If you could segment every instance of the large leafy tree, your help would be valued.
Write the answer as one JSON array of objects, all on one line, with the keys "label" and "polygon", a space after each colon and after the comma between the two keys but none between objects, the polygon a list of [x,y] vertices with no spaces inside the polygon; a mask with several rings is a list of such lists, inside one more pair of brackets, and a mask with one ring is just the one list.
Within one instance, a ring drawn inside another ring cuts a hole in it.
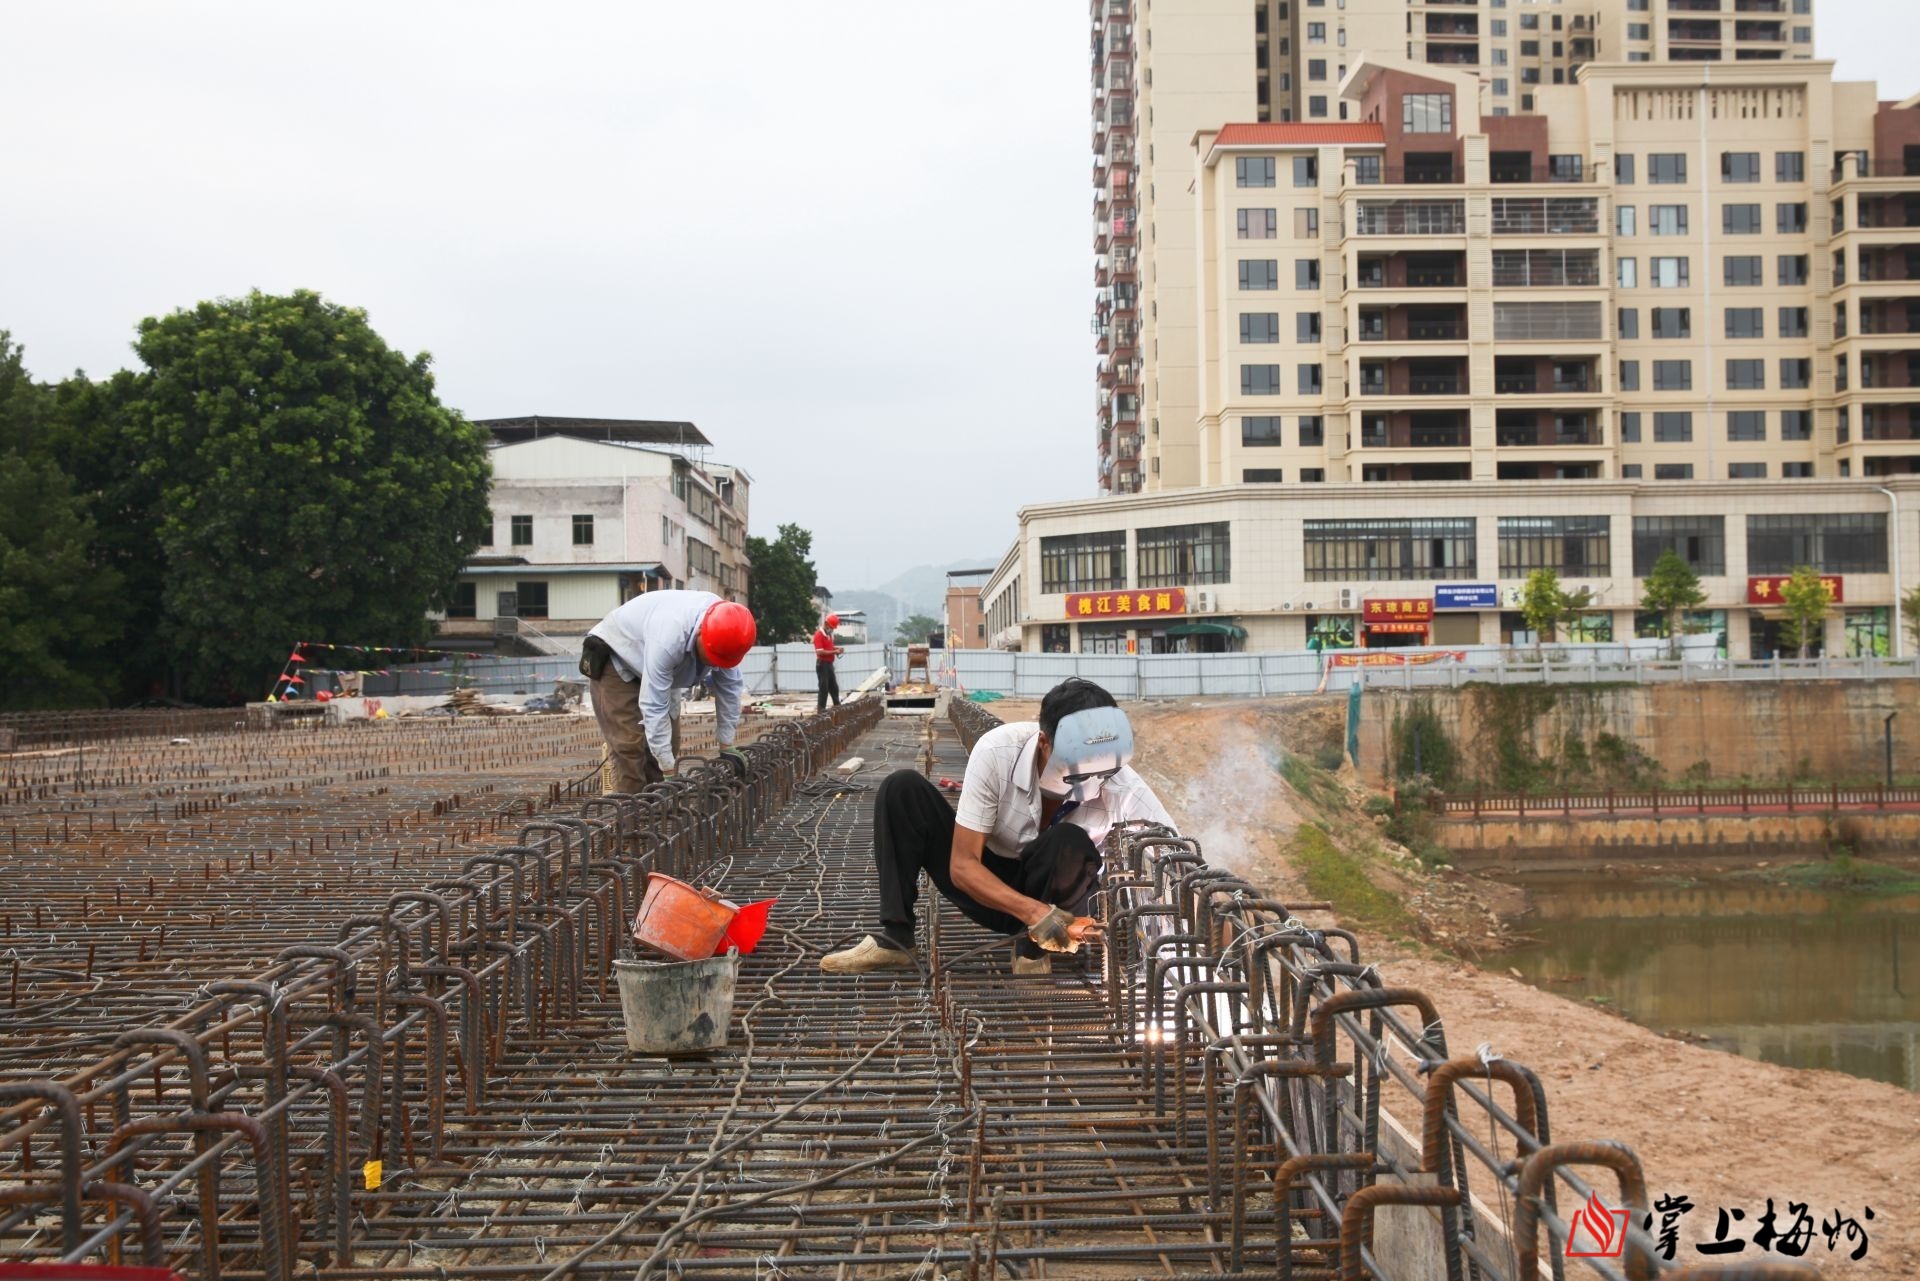
[{"label": "large leafy tree", "polygon": [[896,626],[894,641],[896,645],[927,644],[930,635],[941,629],[940,621],[930,616],[915,613],[900,621]]},{"label": "large leafy tree", "polygon": [[1789,578],[1780,585],[1780,599],[1785,611],[1781,633],[1782,646],[1795,649],[1798,659],[1808,658],[1810,647],[1820,642],[1832,601],[1832,591],[1816,569],[1803,565],[1795,568]]},{"label": "large leafy tree", "polygon": [[761,644],[774,644],[803,640],[809,636],[817,622],[813,594],[816,583],[816,568],[810,557],[812,533],[794,524],[779,525],[775,540],[753,537],[747,538],[747,551],[750,565],[749,606],[755,617]]},{"label": "large leafy tree", "polygon": [[179,687],[195,697],[229,698],[261,690],[297,640],[400,645],[426,638],[426,610],[440,606],[488,519],[489,465],[484,432],[438,402],[426,353],[408,358],[389,348],[359,311],[301,292],[212,301],[141,323],[135,349],[148,369],[89,392],[130,467],[101,469],[109,503],[129,522],[143,522],[164,565],[157,616],[132,620],[171,660]]},{"label": "large leafy tree", "polygon": [[1642,606],[1645,610],[1659,614],[1665,619],[1671,656],[1677,660],[1680,654],[1683,615],[1687,611],[1696,609],[1707,600],[1698,576],[1677,552],[1670,548],[1660,554],[1645,579]]}]

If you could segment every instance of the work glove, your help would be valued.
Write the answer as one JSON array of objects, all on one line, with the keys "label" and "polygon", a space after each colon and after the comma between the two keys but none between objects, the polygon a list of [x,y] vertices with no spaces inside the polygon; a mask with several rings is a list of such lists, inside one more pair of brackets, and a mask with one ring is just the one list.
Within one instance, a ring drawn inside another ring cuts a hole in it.
[{"label": "work glove", "polygon": [[679,763],[676,759],[659,762],[659,767],[664,778],[669,779],[677,777],[679,773]]},{"label": "work glove", "polygon": [[737,747],[728,747],[722,749],[719,754],[722,759],[733,765],[742,779],[748,777],[750,770],[750,761],[746,754]]},{"label": "work glove", "polygon": [[1030,927],[1027,932],[1029,939],[1044,950],[1059,953],[1076,953],[1082,942],[1091,937],[1097,937],[1100,932],[1098,924],[1088,917],[1075,917],[1065,909],[1055,906],[1041,920]]}]

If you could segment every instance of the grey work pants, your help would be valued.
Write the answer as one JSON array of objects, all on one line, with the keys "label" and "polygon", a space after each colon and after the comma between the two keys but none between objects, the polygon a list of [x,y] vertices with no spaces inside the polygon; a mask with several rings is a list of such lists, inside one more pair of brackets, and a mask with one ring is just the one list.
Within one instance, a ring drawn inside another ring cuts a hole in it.
[{"label": "grey work pants", "polygon": [[[639,703],[640,682],[623,680],[609,661],[598,678],[591,680],[591,699],[596,719],[612,760],[613,776],[610,792],[635,793],[665,777],[647,744]],[[672,719],[671,740],[673,752],[677,758],[680,741],[680,720],[676,717]]]}]

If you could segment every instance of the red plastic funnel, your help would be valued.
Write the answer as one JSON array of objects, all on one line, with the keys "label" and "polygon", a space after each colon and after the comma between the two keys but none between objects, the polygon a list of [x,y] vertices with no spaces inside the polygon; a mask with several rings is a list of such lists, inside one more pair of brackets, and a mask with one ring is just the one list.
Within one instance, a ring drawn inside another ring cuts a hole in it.
[{"label": "red plastic funnel", "polygon": [[767,930],[770,910],[778,899],[770,899],[740,906],[727,926],[725,936],[719,951],[724,952],[727,947],[737,947],[742,954],[751,954]]}]

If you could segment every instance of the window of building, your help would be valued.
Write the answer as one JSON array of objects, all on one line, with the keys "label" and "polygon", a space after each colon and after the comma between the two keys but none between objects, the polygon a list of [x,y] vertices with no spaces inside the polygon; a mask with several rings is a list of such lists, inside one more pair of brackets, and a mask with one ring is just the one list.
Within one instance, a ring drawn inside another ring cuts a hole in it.
[{"label": "window of building", "polygon": [[1757,255],[1727,256],[1724,265],[1724,283],[1730,287],[1756,287],[1763,284],[1762,271],[1762,258]]},{"label": "window of building", "polygon": [[1805,441],[1812,439],[1812,410],[1781,410],[1779,416],[1780,436],[1783,441]]},{"label": "window of building", "polygon": [[1606,516],[1562,516],[1558,517],[1500,517],[1498,523],[1499,572],[1502,577],[1523,577],[1539,569],[1549,569],[1569,578],[1604,575],[1610,572],[1610,523]]},{"label": "window of building", "polygon": [[1619,429],[1620,439],[1623,444],[1639,443],[1642,438],[1641,414],[1637,412],[1624,412],[1619,415]]},{"label": "window of building", "polygon": [[1041,592],[1048,594],[1116,589],[1126,586],[1126,535],[1124,531],[1101,532],[1058,536],[1043,536],[1041,540]]},{"label": "window of building", "polygon": [[1731,391],[1765,390],[1765,361],[1758,359],[1730,359],[1726,363],[1727,388]]},{"label": "window of building", "polygon": [[1724,313],[1725,327],[1725,336],[1730,339],[1755,339],[1764,338],[1764,308],[1727,308]]},{"label": "window of building", "polygon": [[1811,360],[1803,358],[1782,358],[1779,363],[1780,377],[1780,386],[1784,389],[1806,389],[1810,384]]},{"label": "window of building", "polygon": [[1303,566],[1307,582],[1440,580],[1471,577],[1477,572],[1475,518],[1361,519],[1305,520]]},{"label": "window of building", "polygon": [[1814,465],[1810,462],[1781,462],[1781,478],[1812,478],[1814,474]]},{"label": "window of building", "polygon": [[1356,184],[1365,185],[1378,185],[1382,180],[1382,158],[1378,153],[1353,157],[1356,175]]},{"label": "window of building", "polygon": [[1728,467],[1728,479],[1764,479],[1767,475],[1767,466],[1765,462],[1729,462]]},{"label": "window of building", "polygon": [[1618,382],[1619,390],[1625,392],[1638,391],[1640,387],[1640,369],[1638,360],[1621,360],[1618,369]]},{"label": "window of building", "polygon": [[1629,205],[1616,207],[1616,235],[1623,237],[1630,237],[1636,235],[1636,207]]},{"label": "window of building", "polygon": [[[1495,96],[1500,97],[1510,96],[1510,79],[1505,77],[1495,77],[1492,81],[1492,91]],[[1504,54],[1505,50],[1495,50],[1497,62],[1498,56]]]},{"label": "window of building", "polygon": [[1616,337],[1620,340],[1633,340],[1639,338],[1639,314],[1636,309],[1620,307],[1617,311],[1616,328]]},{"label": "window of building", "polygon": [[1762,411],[1734,411],[1728,414],[1728,440],[1734,442],[1763,442],[1766,438],[1766,414]]},{"label": "window of building", "polygon": [[1242,483],[1284,483],[1284,474],[1283,469],[1242,469]]},{"label": "window of building", "polygon": [[1279,364],[1241,364],[1240,369],[1240,390],[1243,395],[1275,395],[1282,393]]},{"label": "window of building", "polygon": [[1302,468],[1299,474],[1300,481],[1304,483],[1323,483],[1325,479],[1325,468]]},{"label": "window of building", "polygon": [[1324,419],[1322,415],[1301,416],[1298,421],[1299,443],[1300,447],[1316,447],[1324,445]]},{"label": "window of building", "polygon": [[1688,207],[1682,204],[1649,205],[1649,234],[1659,236],[1685,235],[1688,230]]},{"label": "window of building", "polygon": [[1279,339],[1278,313],[1241,313],[1240,318],[1240,341],[1244,344],[1258,344],[1277,343]]},{"label": "window of building", "polygon": [[1629,153],[1616,154],[1614,161],[1615,181],[1617,185],[1632,185],[1635,181],[1635,157]]},{"label": "window of building", "polygon": [[1634,518],[1633,550],[1634,576],[1643,578],[1651,573],[1654,565],[1663,553],[1671,551],[1679,555],[1697,575],[1718,576],[1726,573],[1724,518],[1720,516],[1656,516]]},{"label": "window of building", "polygon": [[1658,391],[1692,390],[1691,360],[1657,360],[1653,362],[1653,389]]},{"label": "window of building", "polygon": [[1266,239],[1275,238],[1277,234],[1277,223],[1276,210],[1269,208],[1249,208],[1238,210],[1236,216],[1238,239]]},{"label": "window of building", "polygon": [[1637,288],[1637,259],[1630,257],[1616,258],[1616,277],[1617,287],[1624,289]]},{"label": "window of building", "polygon": [[1491,19],[1491,34],[1493,38],[1498,39],[1504,38],[1507,34],[1508,27],[1506,19]]},{"label": "window of building", "polygon": [[1776,229],[1778,234],[1801,234],[1808,230],[1808,205],[1804,202],[1776,203]]},{"label": "window of building", "polygon": [[1308,64],[1308,79],[1314,81],[1323,81],[1327,79],[1327,59],[1309,59]]},{"label": "window of building", "polygon": [[572,535],[572,545],[577,546],[591,546],[594,542],[594,517],[590,514],[574,514],[571,519]]},{"label": "window of building", "polygon": [[1296,314],[1296,341],[1302,344],[1319,343],[1322,338],[1322,315],[1318,312],[1302,312]]},{"label": "window of building", "polygon": [[517,616],[523,618],[545,618],[549,616],[549,582],[540,581],[520,581],[515,583]]},{"label": "window of building", "polygon": [[1308,100],[1308,113],[1310,117],[1323,118],[1328,115],[1328,97],[1324,95],[1311,95]]},{"label": "window of building", "polygon": [[1549,154],[1549,181],[1562,182],[1579,182],[1583,180],[1584,170],[1584,157],[1577,155],[1553,155]]},{"label": "window of building", "polygon": [[477,585],[472,579],[456,582],[449,599],[446,610],[447,617],[451,619],[474,619],[477,614]]},{"label": "window of building", "polygon": [[1278,288],[1277,260],[1251,260],[1243,259],[1238,261],[1239,287],[1247,291],[1272,290]]},{"label": "window of building", "polygon": [[1782,307],[1778,309],[1779,337],[1783,338],[1798,337],[1806,337],[1808,333],[1808,309],[1803,307]]},{"label": "window of building", "polygon": [[1438,133],[1451,134],[1453,130],[1453,95],[1445,93],[1403,94],[1402,101],[1403,131],[1410,133]]},{"label": "window of building", "polygon": [[1759,234],[1761,230],[1761,205],[1757,203],[1744,203],[1723,205],[1723,233],[1736,235]]},{"label": "window of building", "polygon": [[1656,257],[1650,260],[1650,283],[1655,288],[1680,288],[1688,286],[1690,275],[1690,261],[1686,256],[1672,257]]},{"label": "window of building", "polygon": [[1296,264],[1296,290],[1317,290],[1320,286],[1320,261],[1316,259],[1297,259]]},{"label": "window of building", "polygon": [[1620,471],[1622,479],[1641,479],[1643,475],[1643,466],[1637,463],[1621,465]]},{"label": "window of building", "polygon": [[1275,186],[1275,158],[1268,157],[1237,157],[1235,162],[1236,168],[1236,186],[1242,188],[1265,188]]},{"label": "window of building", "polygon": [[1797,25],[1792,28],[1792,38],[1794,43],[1803,44],[1809,44],[1812,40],[1812,27],[1805,25]]},{"label": "window of building", "polygon": [[1539,27],[1539,19],[1538,14],[1522,14],[1520,21],[1522,30],[1538,31]]},{"label": "window of building", "polygon": [[1645,41],[1650,39],[1650,23],[1628,23],[1627,28],[1627,39],[1634,41]]},{"label": "window of building", "polygon": [[1692,464],[1655,463],[1653,479],[1675,481],[1692,479],[1694,471]]},{"label": "window of building", "polygon": [[1317,363],[1303,363],[1298,366],[1297,374],[1299,395],[1318,395],[1322,390],[1322,365]]},{"label": "window of building", "polygon": [[1888,557],[1885,513],[1809,513],[1752,515],[1747,517],[1748,573],[1759,575],[1787,574],[1803,564],[1827,574],[1887,573]]},{"label": "window of building", "polygon": [[531,515],[512,515],[510,519],[510,541],[512,546],[530,546],[533,541],[533,519]]},{"label": "window of building", "polygon": [[1136,585],[1141,588],[1223,583],[1230,580],[1230,522],[1140,528],[1136,533]]},{"label": "window of building", "polygon": [[[1539,85],[1542,81],[1540,68],[1535,67],[1524,67],[1521,72],[1521,84],[1526,85]],[[1530,57],[1537,56],[1537,42],[1523,42],[1521,55]],[[1532,95],[1527,95],[1527,99],[1531,99]]]},{"label": "window of building", "polygon": [[1652,308],[1652,336],[1656,339],[1684,339],[1690,337],[1690,308]]},{"label": "window of building", "polygon": [[1776,181],[1783,184],[1796,184],[1805,181],[1805,154],[1801,152],[1776,152],[1775,157]]},{"label": "window of building", "polygon": [[1326,39],[1326,22],[1309,22],[1307,36],[1309,43],[1324,43]]},{"label": "window of building", "polygon": [[1247,447],[1279,447],[1282,443],[1282,430],[1280,416],[1250,416],[1241,418],[1242,444]]},{"label": "window of building", "polygon": [[1659,443],[1687,443],[1692,441],[1692,414],[1687,411],[1669,411],[1654,413],[1654,442]]},{"label": "window of building", "polygon": [[1293,185],[1297,188],[1318,186],[1318,161],[1316,156],[1297,156],[1292,159],[1293,177]]},{"label": "window of building", "polygon": [[1755,183],[1761,181],[1760,152],[1723,152],[1721,157],[1722,181],[1732,183]]},{"label": "window of building", "polygon": [[494,530],[491,512],[487,521],[478,534],[478,545],[484,547],[490,547],[494,545]]},{"label": "window of building", "polygon": [[1799,286],[1807,284],[1809,259],[1807,255],[1778,255],[1777,260],[1777,268],[1778,284],[1782,286]]},{"label": "window of building", "polygon": [[1306,207],[1295,209],[1295,238],[1306,239],[1317,237],[1320,230],[1319,209]]},{"label": "window of building", "polygon": [[1687,156],[1683,153],[1656,153],[1649,155],[1649,183],[1665,185],[1684,184],[1687,179]]}]

